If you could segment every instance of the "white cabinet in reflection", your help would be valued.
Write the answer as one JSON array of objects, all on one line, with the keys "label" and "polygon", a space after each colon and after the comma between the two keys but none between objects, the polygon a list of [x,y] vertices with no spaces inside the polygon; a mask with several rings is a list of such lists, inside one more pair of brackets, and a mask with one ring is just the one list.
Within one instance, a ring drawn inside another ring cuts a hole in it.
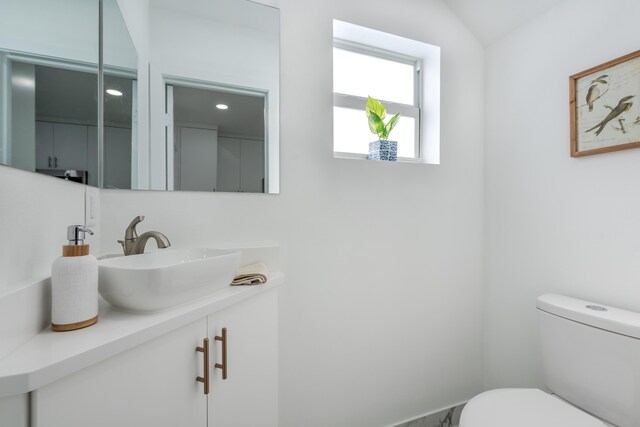
[{"label": "white cabinet in reflection", "polygon": [[87,170],[87,126],[71,124],[36,121],[36,167],[39,169],[50,169],[65,170],[69,169],[80,170]]},{"label": "white cabinet in reflection", "polygon": [[54,149],[53,140],[53,123],[36,121],[36,169],[53,169],[53,164]]},{"label": "white cabinet in reflection", "polygon": [[179,177],[179,184],[176,189],[191,191],[217,191],[217,178],[216,169],[213,165],[217,164],[218,151],[217,146],[217,130],[186,127],[180,127],[178,132],[179,136],[179,141],[175,141],[179,144],[179,173],[175,174]]},{"label": "white cabinet in reflection", "polygon": [[108,188],[131,189],[132,130],[128,128],[105,126],[104,149],[105,162],[104,187]]},{"label": "white cabinet in reflection", "polygon": [[69,124],[63,123],[53,123],[54,161],[54,168],[64,170],[87,170],[87,127],[82,125]]},{"label": "white cabinet in reflection", "polygon": [[242,138],[220,137],[218,140],[218,191],[231,192],[264,192],[264,142],[260,140]]},{"label": "white cabinet in reflection", "polygon": [[218,142],[218,168],[217,172],[218,186],[218,191],[227,192],[235,192],[240,191],[240,145],[236,139],[221,137]]},{"label": "white cabinet in reflection", "polygon": [[[97,126],[40,121],[36,121],[36,169],[71,170],[88,171],[88,185],[98,186],[98,165]],[[105,160],[104,183],[104,188],[114,188],[127,189],[131,188],[132,129],[106,125],[104,139],[104,156]]]},{"label": "white cabinet in reflection", "polygon": [[[128,128],[111,126],[105,126],[104,145],[104,179],[103,188],[114,189],[130,189],[132,177],[132,129]],[[97,142],[97,127],[93,126],[88,126],[88,160],[87,164],[88,178],[88,184],[94,186],[98,186],[98,165]]]},{"label": "white cabinet in reflection", "polygon": [[264,192],[264,145],[263,141],[242,139],[241,144],[240,192]]}]

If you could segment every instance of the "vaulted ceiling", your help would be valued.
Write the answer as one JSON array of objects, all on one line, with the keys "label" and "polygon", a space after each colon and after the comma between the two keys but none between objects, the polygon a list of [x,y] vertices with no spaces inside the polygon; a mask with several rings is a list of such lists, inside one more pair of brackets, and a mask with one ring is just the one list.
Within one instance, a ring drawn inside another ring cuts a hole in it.
[{"label": "vaulted ceiling", "polygon": [[443,0],[464,23],[483,45],[489,45],[520,26],[550,9],[564,0]]}]

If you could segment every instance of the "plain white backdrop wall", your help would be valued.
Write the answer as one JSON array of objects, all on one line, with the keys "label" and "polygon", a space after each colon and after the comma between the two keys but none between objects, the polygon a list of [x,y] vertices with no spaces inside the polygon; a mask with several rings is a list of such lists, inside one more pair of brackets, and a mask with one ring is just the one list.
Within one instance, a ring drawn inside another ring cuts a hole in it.
[{"label": "plain white backdrop wall", "polygon": [[51,271],[51,264],[62,252],[62,245],[66,243],[67,225],[84,223],[84,203],[85,185],[71,183],[44,175],[20,170],[0,165],[0,235],[2,239],[0,246],[0,295],[15,289],[36,279],[48,276]]},{"label": "plain white backdrop wall", "polygon": [[[483,48],[440,0],[402,0],[387,8],[378,8],[363,0],[312,2],[281,0],[281,194],[277,196],[175,192],[136,192],[108,190],[102,192],[103,252],[116,252],[125,227],[135,215],[147,215],[139,230],[160,230],[168,236],[174,247],[203,246],[245,246],[276,243],[282,247],[282,268],[288,280],[280,292],[280,357],[281,421],[283,426],[369,426],[390,424],[470,397],[482,388],[482,341],[483,147]],[[414,39],[442,47],[442,127],[441,165],[372,162],[332,158],[332,22],[334,18]]]},{"label": "plain white backdrop wall", "polygon": [[62,245],[67,243],[66,232],[68,225],[84,223],[84,205],[85,185],[67,182],[48,176],[20,170],[0,165],[0,251],[0,359],[49,324],[50,314],[50,286],[48,280],[42,280],[50,275],[52,262],[62,254]]},{"label": "plain white backdrop wall", "polygon": [[612,0],[605,5],[595,0],[568,0],[487,48],[486,113],[486,216],[487,221],[486,364],[486,386],[541,386],[538,337],[535,308],[535,297],[546,292],[556,292],[635,310],[640,310],[640,175],[640,149],[571,159],[569,152],[569,95],[568,76],[639,49],[640,27],[637,23],[640,5],[636,0]]}]

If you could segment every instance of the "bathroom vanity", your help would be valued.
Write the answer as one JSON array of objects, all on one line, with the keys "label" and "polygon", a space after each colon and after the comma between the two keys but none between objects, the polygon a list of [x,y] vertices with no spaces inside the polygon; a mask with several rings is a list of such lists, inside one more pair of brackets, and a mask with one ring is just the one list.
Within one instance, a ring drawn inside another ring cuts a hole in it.
[{"label": "bathroom vanity", "polygon": [[[13,406],[0,404],[0,417],[4,420],[22,420],[21,426],[44,427],[103,426],[223,426],[244,425],[277,426],[277,288],[283,281],[283,275],[275,273],[265,285],[228,287],[205,298],[163,311],[144,314],[118,311],[102,300],[98,323],[92,327],[68,333],[56,333],[47,328],[0,361],[0,402],[14,399],[25,404]],[[25,406],[30,414],[28,421],[24,419]],[[7,412],[7,407],[14,407],[14,413]]]}]

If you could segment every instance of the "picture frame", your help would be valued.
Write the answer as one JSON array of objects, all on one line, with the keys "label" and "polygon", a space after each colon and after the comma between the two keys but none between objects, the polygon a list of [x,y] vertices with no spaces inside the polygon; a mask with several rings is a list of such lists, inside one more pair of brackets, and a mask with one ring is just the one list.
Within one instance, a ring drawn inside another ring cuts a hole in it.
[{"label": "picture frame", "polygon": [[578,157],[640,147],[640,50],[570,76],[569,80],[570,86],[570,127],[571,157]]}]

